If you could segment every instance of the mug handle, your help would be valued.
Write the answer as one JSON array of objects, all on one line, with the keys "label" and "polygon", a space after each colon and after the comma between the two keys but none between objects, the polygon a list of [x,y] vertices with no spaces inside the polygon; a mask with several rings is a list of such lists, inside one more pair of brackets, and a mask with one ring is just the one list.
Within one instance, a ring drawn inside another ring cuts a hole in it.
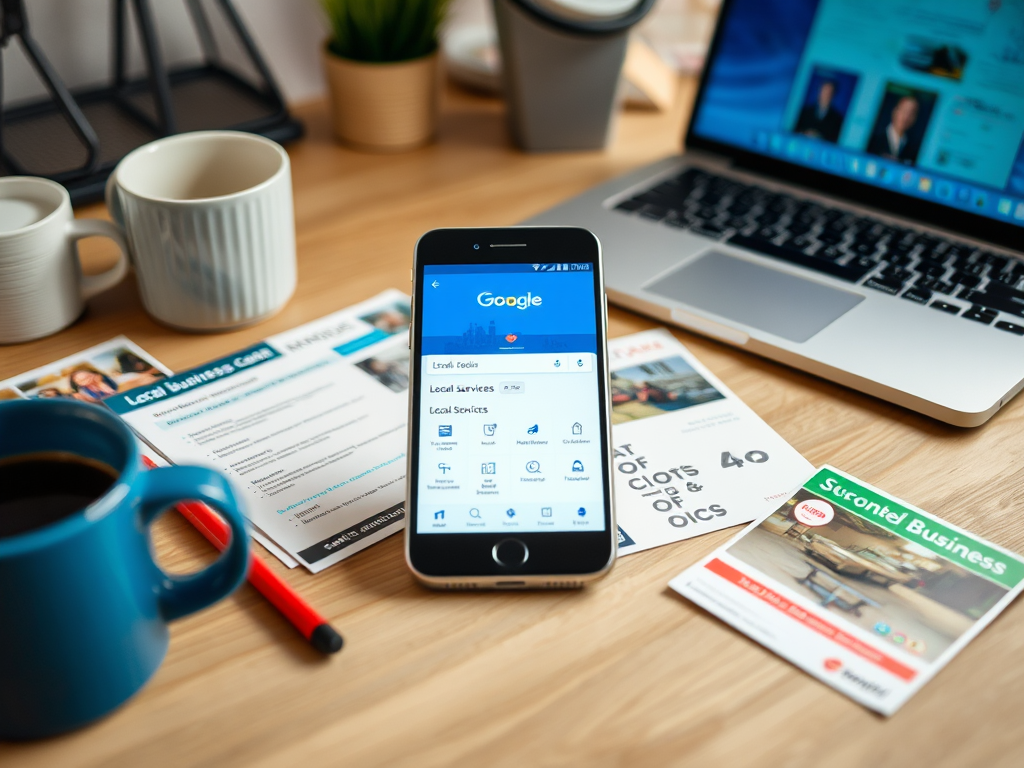
[{"label": "mug handle", "polygon": [[116,183],[117,173],[117,166],[109,175],[104,190],[105,202],[111,217],[115,223],[120,229],[124,230],[126,226],[123,211],[117,191]]},{"label": "mug handle", "polygon": [[249,536],[235,496],[228,483],[222,476],[211,470],[192,466],[171,466],[153,469],[142,474],[140,482],[144,483],[142,490],[141,517],[143,526],[148,527],[156,517],[173,505],[184,500],[202,501],[216,510],[227,522],[231,530],[231,539],[219,558],[204,570],[183,576],[163,574],[158,587],[158,597],[161,614],[166,621],[172,621],[210,606],[233,592],[245,579],[249,563]]},{"label": "mug handle", "polygon": [[128,267],[128,246],[120,229],[112,223],[98,219],[73,219],[68,223],[66,231],[69,238],[75,241],[90,236],[103,236],[112,239],[118,247],[120,252],[117,262],[108,270],[97,275],[82,276],[82,299],[88,299],[112,287],[122,280],[127,273]]}]

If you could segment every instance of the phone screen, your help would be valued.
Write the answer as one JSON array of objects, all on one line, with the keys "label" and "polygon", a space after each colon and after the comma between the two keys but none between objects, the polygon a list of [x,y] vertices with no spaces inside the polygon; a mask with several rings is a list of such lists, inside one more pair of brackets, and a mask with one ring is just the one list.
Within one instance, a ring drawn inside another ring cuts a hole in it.
[{"label": "phone screen", "polygon": [[595,263],[424,265],[420,346],[420,389],[416,532],[421,534],[514,533],[605,531],[605,518],[598,357],[598,309],[595,305]]}]

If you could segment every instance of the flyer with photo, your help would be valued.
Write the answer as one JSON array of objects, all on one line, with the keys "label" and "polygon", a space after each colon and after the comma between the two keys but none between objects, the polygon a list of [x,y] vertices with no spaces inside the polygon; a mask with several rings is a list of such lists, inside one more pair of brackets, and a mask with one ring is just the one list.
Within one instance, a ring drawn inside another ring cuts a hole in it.
[{"label": "flyer with photo", "polygon": [[156,461],[207,466],[226,474],[242,496],[253,537],[290,568],[300,563],[315,573],[404,528],[409,298],[398,290],[388,290],[371,299],[177,375],[123,336],[0,383],[0,398],[66,398],[105,405],[124,419],[142,440],[144,452]]},{"label": "flyer with photo", "polygon": [[105,397],[159,381],[171,372],[124,336],[120,336],[47,365],[0,382],[0,399],[15,398],[43,398],[70,399],[99,404]]},{"label": "flyer with photo", "polygon": [[894,713],[1007,606],[1024,589],[1024,559],[832,467],[825,466],[815,472],[781,507],[669,582],[674,590],[818,679],[865,706],[888,716]]},{"label": "flyer with photo", "polygon": [[609,340],[609,355],[615,495],[620,557],[750,521],[764,514],[797,487],[813,466],[712,374],[666,330],[658,329]]},{"label": "flyer with photo", "polygon": [[[0,399],[39,398],[71,399],[99,405],[107,397],[153,384],[172,375],[172,371],[125,337],[120,336],[0,383]],[[282,550],[257,525],[250,525],[251,536],[290,567],[296,567],[298,563]],[[155,449],[140,440],[140,451],[160,466],[168,463]]]},{"label": "flyer with photo", "polygon": [[407,295],[390,290],[372,299],[147,386],[105,397],[104,404],[124,419],[145,441],[172,462],[212,467],[228,477],[245,500],[247,517],[289,556],[315,573],[404,528],[409,306]]}]

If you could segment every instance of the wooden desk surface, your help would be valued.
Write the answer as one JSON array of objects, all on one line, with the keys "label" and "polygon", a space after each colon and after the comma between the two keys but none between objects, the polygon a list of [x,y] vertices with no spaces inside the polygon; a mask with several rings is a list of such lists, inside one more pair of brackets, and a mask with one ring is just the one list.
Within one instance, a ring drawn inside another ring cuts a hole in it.
[{"label": "wooden desk surface", "polygon": [[[32,745],[0,745],[0,766],[14,766],[577,765],[997,766],[1024,765],[1024,607],[1019,600],[893,718],[883,720],[809,677],[666,589],[667,580],[735,533],[735,528],[625,558],[606,579],[583,591],[491,594],[432,593],[416,585],[405,568],[399,534],[315,576],[270,563],[329,617],[347,639],[341,655],[320,658],[250,586],[209,610],[172,624],[168,658],[147,688],[115,714],[78,733]],[[414,241],[434,226],[510,225],[619,173],[676,150],[693,84],[686,82],[677,114],[627,113],[608,152],[525,156],[509,147],[500,103],[453,91],[445,94],[438,144],[412,153],[384,157],[355,153],[330,142],[323,105],[299,109],[310,135],[292,149],[300,272],[298,292],[282,314],[257,327],[220,335],[183,335],[156,325],[141,309],[133,278],[93,301],[85,318],[68,330],[40,342],[0,349],[0,379],[124,333],[174,369],[191,366],[331,312],[392,286],[406,291]],[[982,429],[956,429],[693,335],[677,331],[678,338],[815,465],[829,462],[1018,552],[1024,552],[1024,399],[1019,398]],[[158,523],[154,541],[167,568],[189,570],[209,561],[211,548],[176,515],[165,515]],[[612,336],[651,328],[650,320],[613,308]],[[101,266],[110,253],[94,246],[89,260]],[[971,380],[951,359],[949,375]],[[104,216],[100,205],[79,215]]]}]

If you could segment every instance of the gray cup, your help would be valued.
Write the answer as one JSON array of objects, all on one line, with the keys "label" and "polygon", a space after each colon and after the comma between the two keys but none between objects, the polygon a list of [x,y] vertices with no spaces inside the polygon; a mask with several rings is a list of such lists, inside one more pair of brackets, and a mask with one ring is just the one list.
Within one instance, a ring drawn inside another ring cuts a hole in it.
[{"label": "gray cup", "polygon": [[656,0],[493,0],[502,58],[503,82],[513,140],[527,151],[602,149],[609,140],[619,81],[630,28],[647,14]]}]

